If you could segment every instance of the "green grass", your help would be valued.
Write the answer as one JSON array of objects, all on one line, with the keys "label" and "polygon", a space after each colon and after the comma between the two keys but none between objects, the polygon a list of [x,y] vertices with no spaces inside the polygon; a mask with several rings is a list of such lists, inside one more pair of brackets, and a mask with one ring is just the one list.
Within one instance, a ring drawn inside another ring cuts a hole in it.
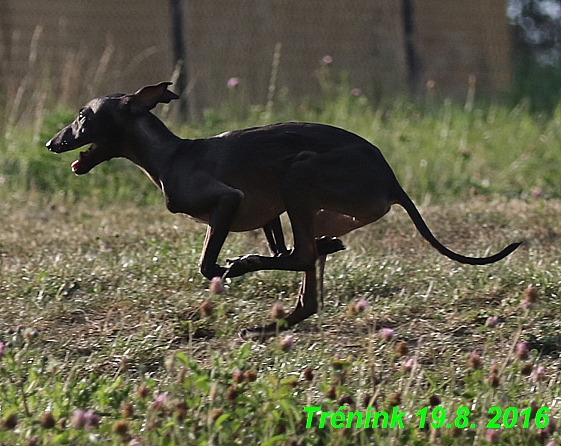
[{"label": "green grass", "polygon": [[[212,295],[196,267],[204,238],[204,226],[167,211],[152,183],[128,163],[111,161],[78,178],[68,169],[75,154],[54,156],[42,145],[72,114],[58,108],[45,113],[39,139],[33,143],[34,126],[21,124],[0,141],[0,340],[5,346],[0,358],[0,444],[143,444],[359,445],[364,444],[458,445],[495,443],[509,445],[560,442],[553,420],[544,430],[536,426],[536,409],[546,407],[552,420],[560,417],[560,253],[559,116],[539,119],[520,107],[482,106],[470,112],[455,104],[416,104],[403,100],[374,107],[364,98],[334,92],[320,105],[277,103],[272,114],[258,106],[242,111],[226,107],[223,112],[206,112],[204,122],[175,128],[182,136],[195,137],[267,122],[294,119],[332,123],[360,134],[381,148],[407,191],[419,202],[427,222],[441,241],[462,254],[481,255],[522,239],[526,244],[504,261],[484,267],[459,266],[438,254],[418,235],[405,213],[397,208],[379,222],[343,238],[348,249],[329,258],[325,276],[326,304],[322,312],[285,334],[293,337],[290,350],[283,351],[284,334],[263,344],[241,341],[238,330],[268,322],[274,303],[290,308],[299,288],[300,274],[276,271],[253,273],[226,282],[226,294]],[[365,411],[370,407],[377,411],[405,410],[402,428],[333,428],[338,412]],[[264,237],[259,232],[230,235],[219,260],[251,252],[267,252]],[[489,431],[492,407],[532,410],[527,428],[522,415],[511,429],[501,427],[496,435]],[[334,414],[321,429],[318,414],[307,429],[304,407],[310,405]],[[537,294],[537,302],[524,309],[530,286]],[[352,313],[353,305],[363,298],[368,304],[364,312]],[[418,413],[427,407],[427,426],[420,430]],[[463,427],[462,408],[468,408],[471,427]],[[381,328],[393,329],[393,339],[381,340]],[[520,342],[529,348],[528,356],[514,347]],[[495,327],[487,327],[487,319],[497,316]]]},{"label": "green grass", "polygon": [[[396,173],[404,188],[419,202],[440,204],[466,198],[473,194],[498,194],[512,198],[525,198],[538,189],[544,197],[561,198],[561,161],[557,153],[561,142],[561,109],[549,118],[532,115],[524,104],[512,109],[498,105],[475,106],[471,112],[448,100],[439,105],[430,100],[418,103],[398,99],[388,103],[372,104],[364,97],[356,97],[339,90],[329,93],[323,102],[312,105],[308,103],[279,102],[272,111],[256,106],[241,110],[226,105],[219,111],[205,111],[204,120],[195,125],[175,126],[174,130],[183,137],[193,138],[213,135],[228,130],[286,120],[321,122],[339,126],[359,134],[379,147]],[[72,153],[54,156],[45,149],[44,144],[58,129],[73,119],[75,112],[59,107],[46,112],[39,133],[33,125],[5,129],[8,137],[0,139],[0,176],[3,186],[0,197],[8,191],[33,190],[49,194],[63,193],[71,200],[85,196],[105,201],[109,198],[130,201],[140,204],[153,204],[160,201],[158,193],[135,166],[118,160],[96,167],[96,172],[77,181],[68,167],[77,154]]]}]

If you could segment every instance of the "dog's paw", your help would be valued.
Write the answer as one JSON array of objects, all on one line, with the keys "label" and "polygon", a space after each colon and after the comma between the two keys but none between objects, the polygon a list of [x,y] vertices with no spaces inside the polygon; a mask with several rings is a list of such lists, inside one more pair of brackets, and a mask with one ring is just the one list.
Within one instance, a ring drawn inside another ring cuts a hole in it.
[{"label": "dog's paw", "polygon": [[324,236],[316,240],[316,243],[318,255],[325,255],[332,254],[338,251],[346,249],[344,245],[340,239],[333,237]]},{"label": "dog's paw", "polygon": [[278,331],[274,325],[268,325],[268,326],[243,329],[239,331],[240,338],[246,341],[264,342],[268,339],[276,336]]},{"label": "dog's paw", "polygon": [[211,280],[215,277],[223,277],[227,270],[227,269],[216,264],[212,265],[208,266],[210,265],[201,266],[200,272],[208,279]]},{"label": "dog's paw", "polygon": [[247,255],[231,259],[227,259],[227,267],[228,271],[227,276],[230,277],[237,277],[249,272],[255,271],[261,268],[261,261],[259,255]]}]

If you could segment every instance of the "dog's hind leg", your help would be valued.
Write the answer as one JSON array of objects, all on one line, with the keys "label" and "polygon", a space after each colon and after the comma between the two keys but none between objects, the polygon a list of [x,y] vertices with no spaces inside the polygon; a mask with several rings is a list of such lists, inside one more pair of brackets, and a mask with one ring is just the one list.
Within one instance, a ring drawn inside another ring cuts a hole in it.
[{"label": "dog's hind leg", "polygon": [[317,281],[316,268],[303,272],[303,279],[299,294],[294,309],[284,318],[265,326],[248,329],[244,329],[240,331],[240,335],[243,339],[250,340],[262,340],[276,335],[279,331],[288,329],[314,314],[318,311]]},{"label": "dog's hind leg", "polygon": [[286,246],[281,222],[279,216],[263,227],[264,232],[267,239],[268,244],[270,251],[273,256],[279,256],[286,255],[290,252]]},{"label": "dog's hind leg", "polygon": [[[281,256],[290,254],[290,250],[286,247],[282,225],[279,217],[266,224],[263,228],[267,241],[270,252],[274,256]],[[325,256],[345,249],[345,247],[341,240],[335,237],[325,236],[316,239],[316,244],[318,256]]]},{"label": "dog's hind leg", "polygon": [[[334,252],[344,248],[340,240],[329,237],[322,239],[316,240],[316,236],[334,236],[328,232],[317,233],[315,221],[324,201],[338,201],[330,198],[333,194],[333,186],[330,182],[332,175],[325,175],[322,171],[322,166],[308,165],[309,160],[295,163],[286,173],[283,179],[282,190],[282,197],[292,228],[294,247],[287,256],[266,257],[257,255],[248,255],[228,260],[228,277],[236,277],[251,271],[271,270],[307,271],[313,269],[318,256]],[[309,172],[313,172],[312,179]]]},{"label": "dog's hind leg", "polygon": [[314,268],[318,256],[316,240],[314,233],[314,222],[316,211],[309,206],[307,194],[294,188],[299,184],[290,184],[285,193],[284,199],[287,213],[291,223],[294,242],[294,247],[287,256],[267,257],[256,255],[249,255],[228,260],[228,277],[237,277],[251,271],[268,270],[285,270],[306,272]]},{"label": "dog's hind leg", "polygon": [[[323,284],[325,268],[326,260],[327,255],[321,255],[318,257],[319,277],[319,296],[321,307],[322,309],[324,306],[324,282]],[[334,239],[337,240],[339,239]]]}]

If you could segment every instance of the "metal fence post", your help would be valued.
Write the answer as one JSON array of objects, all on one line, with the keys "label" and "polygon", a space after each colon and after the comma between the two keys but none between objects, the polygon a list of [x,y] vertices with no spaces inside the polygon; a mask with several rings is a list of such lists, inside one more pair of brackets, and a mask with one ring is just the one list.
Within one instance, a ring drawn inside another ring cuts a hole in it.
[{"label": "metal fence post", "polygon": [[419,59],[415,48],[414,35],[415,20],[414,17],[414,0],[402,0],[402,18],[404,34],[405,53],[407,66],[408,82],[409,91],[411,95],[417,95],[419,84]]},{"label": "metal fence post", "polygon": [[187,59],[185,46],[183,36],[183,0],[170,0],[170,7],[172,27],[171,28],[173,52],[173,60],[175,69],[179,70],[177,78],[177,88],[180,96],[179,105],[179,115],[182,120],[187,120],[188,114],[186,91],[187,89]]}]

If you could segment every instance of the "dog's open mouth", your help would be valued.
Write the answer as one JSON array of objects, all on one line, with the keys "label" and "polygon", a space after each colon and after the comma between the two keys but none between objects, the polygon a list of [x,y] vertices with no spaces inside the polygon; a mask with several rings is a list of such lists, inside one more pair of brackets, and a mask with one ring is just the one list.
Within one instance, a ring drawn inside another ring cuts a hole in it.
[{"label": "dog's open mouth", "polygon": [[80,167],[84,161],[88,159],[94,151],[96,146],[93,144],[84,152],[80,152],[79,157],[80,158],[76,160],[71,164],[71,168],[74,173],[79,174],[83,169],[80,168]]}]

